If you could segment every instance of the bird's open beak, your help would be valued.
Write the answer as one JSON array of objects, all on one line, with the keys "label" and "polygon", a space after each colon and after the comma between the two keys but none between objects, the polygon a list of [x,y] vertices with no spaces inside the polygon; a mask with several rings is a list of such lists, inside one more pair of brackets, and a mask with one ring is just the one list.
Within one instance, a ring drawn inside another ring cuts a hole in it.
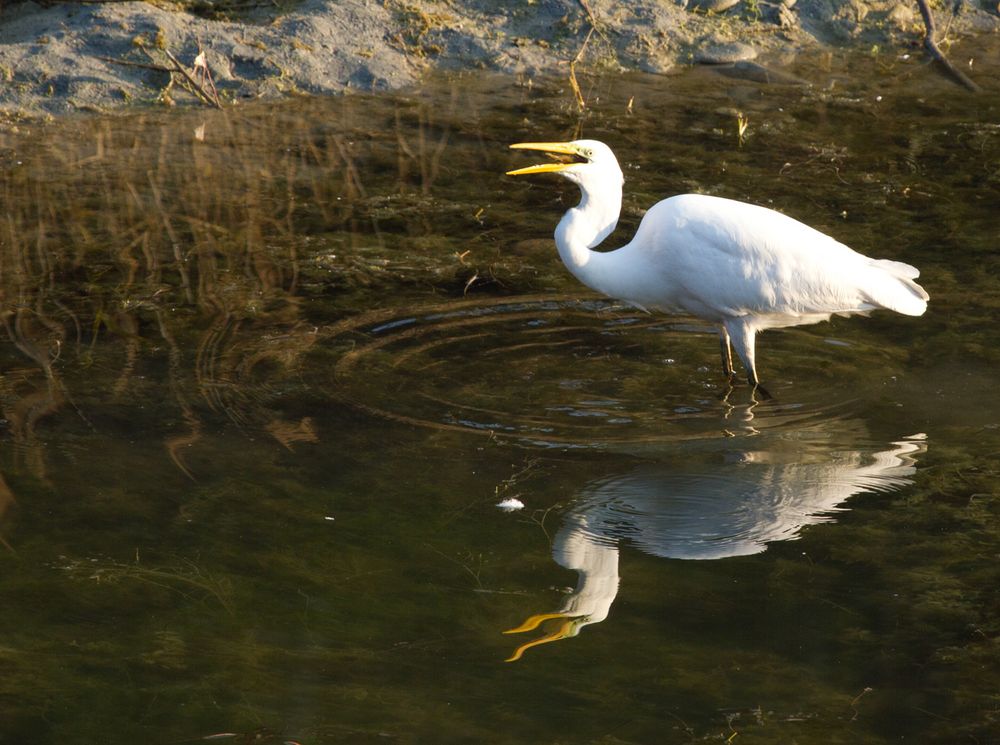
[{"label": "bird's open beak", "polygon": [[520,645],[505,662],[513,662],[519,660],[527,649],[563,639],[574,635],[574,625],[578,619],[565,613],[549,613],[535,615],[528,618],[524,623],[517,627],[503,632],[505,634],[521,633],[533,630],[546,621],[554,619],[562,619],[563,621],[556,631]]},{"label": "bird's open beak", "polygon": [[577,147],[570,143],[562,143],[549,142],[545,143],[519,143],[510,145],[510,149],[517,149],[543,151],[555,158],[559,156],[571,156],[572,160],[559,160],[549,163],[534,165],[509,171],[505,175],[513,176],[542,173],[557,172],[562,171],[580,161],[581,156]]},{"label": "bird's open beak", "polygon": [[524,644],[517,648],[505,662],[514,662],[518,660],[523,656],[524,652],[531,648],[567,638],[573,635],[573,626],[576,619],[570,619],[561,624],[558,630],[552,633]]},{"label": "bird's open beak", "polygon": [[510,634],[521,633],[533,630],[545,621],[557,618],[568,618],[569,616],[564,613],[548,613],[546,614],[539,614],[531,616],[523,623],[518,627],[504,631],[503,634]]}]

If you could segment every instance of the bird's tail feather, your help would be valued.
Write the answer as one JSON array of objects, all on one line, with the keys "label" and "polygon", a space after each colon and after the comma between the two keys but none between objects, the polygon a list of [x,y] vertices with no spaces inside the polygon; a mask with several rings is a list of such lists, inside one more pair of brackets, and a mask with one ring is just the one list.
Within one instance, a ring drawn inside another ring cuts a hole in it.
[{"label": "bird's tail feather", "polygon": [[914,281],[919,275],[918,269],[906,263],[889,260],[873,260],[872,265],[883,271],[877,273],[868,292],[868,300],[877,305],[906,315],[919,316],[925,312],[929,295],[921,286]]},{"label": "bird's tail feather", "polygon": [[884,260],[873,260],[872,263],[878,266],[894,276],[903,279],[915,279],[919,277],[920,273],[917,268],[905,263],[896,261],[882,259]]}]

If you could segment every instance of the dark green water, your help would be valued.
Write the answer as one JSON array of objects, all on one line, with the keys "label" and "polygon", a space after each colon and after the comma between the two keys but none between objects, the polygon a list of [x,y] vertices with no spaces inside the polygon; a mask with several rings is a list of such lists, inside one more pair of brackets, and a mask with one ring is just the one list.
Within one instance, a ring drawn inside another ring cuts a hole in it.
[{"label": "dark green water", "polygon": [[[609,76],[584,81],[591,109],[580,118],[563,82],[468,76],[431,82],[419,93],[70,121],[0,135],[3,341],[0,345],[0,743],[354,742],[645,743],[994,743],[1000,741],[1000,444],[1000,100],[983,52],[974,69],[989,90],[974,98],[915,61],[882,56],[804,61],[792,70],[813,86],[768,86],[701,68],[670,77]],[[933,301],[921,319],[882,314],[762,335],[757,364],[774,400],[757,402],[745,386],[728,392],[719,375],[715,334],[691,319],[649,316],[591,296],[562,269],[550,233],[576,192],[555,177],[515,181],[501,174],[528,161],[505,149],[509,142],[577,137],[605,139],[618,153],[627,177],[625,215],[609,246],[626,242],[643,209],[667,194],[696,190],[775,206],[868,254],[916,264]],[[504,636],[532,615],[559,613],[531,630]],[[750,119],[744,143],[737,142],[737,111]],[[495,504],[516,497],[525,509],[505,514]]]}]

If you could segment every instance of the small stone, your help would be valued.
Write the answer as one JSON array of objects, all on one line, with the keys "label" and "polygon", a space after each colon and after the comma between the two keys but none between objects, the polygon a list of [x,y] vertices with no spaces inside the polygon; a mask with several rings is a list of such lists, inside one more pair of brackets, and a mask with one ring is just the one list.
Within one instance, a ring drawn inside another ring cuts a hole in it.
[{"label": "small stone", "polygon": [[794,28],[798,23],[797,15],[786,5],[781,5],[778,7],[777,24],[782,28]]},{"label": "small stone", "polygon": [[898,3],[888,11],[886,18],[894,27],[901,29],[908,29],[915,21],[915,13],[906,3]]},{"label": "small stone", "polygon": [[687,7],[688,10],[717,13],[721,13],[733,7],[738,4],[741,0],[689,0]]},{"label": "small stone", "polygon": [[757,51],[751,46],[738,42],[730,42],[732,43],[714,44],[707,46],[695,53],[694,61],[699,64],[714,65],[753,60],[757,57]]},{"label": "small stone", "polygon": [[242,43],[237,43],[233,45],[231,54],[233,58],[243,61],[256,62],[261,62],[265,60],[266,56],[264,51]]},{"label": "small stone", "polygon": [[809,85],[808,81],[786,73],[768,68],[752,61],[743,61],[725,67],[721,70],[728,76],[740,79],[774,85]]}]

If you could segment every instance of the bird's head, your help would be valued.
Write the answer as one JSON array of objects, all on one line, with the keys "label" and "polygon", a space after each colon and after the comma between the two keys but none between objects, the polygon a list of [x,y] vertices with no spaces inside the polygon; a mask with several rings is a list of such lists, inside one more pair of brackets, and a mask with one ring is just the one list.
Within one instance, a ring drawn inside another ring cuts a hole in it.
[{"label": "bird's head", "polygon": [[610,148],[602,142],[594,140],[576,140],[562,143],[555,142],[519,143],[510,145],[510,149],[543,151],[551,158],[552,162],[535,165],[509,171],[506,175],[513,176],[541,173],[558,173],[586,190],[600,192],[610,187],[620,190],[624,178],[616,158]]}]

